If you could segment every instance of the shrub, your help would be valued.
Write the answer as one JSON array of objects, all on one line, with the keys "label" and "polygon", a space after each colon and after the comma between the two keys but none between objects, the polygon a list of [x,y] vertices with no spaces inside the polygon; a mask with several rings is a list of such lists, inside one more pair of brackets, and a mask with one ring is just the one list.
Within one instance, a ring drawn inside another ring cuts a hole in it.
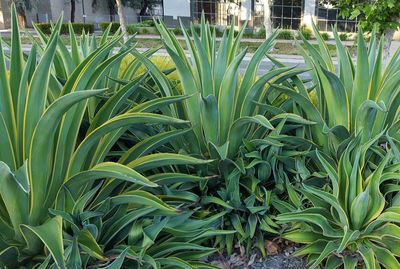
[{"label": "shrub", "polygon": [[263,29],[260,29],[257,33],[258,38],[263,39],[265,39],[266,35],[266,33],[265,28],[261,28]]},{"label": "shrub", "polygon": [[[398,235],[400,231],[400,205],[399,200],[393,201],[387,198],[398,192],[398,173],[400,168],[398,164],[393,165],[392,152],[377,146],[378,137],[361,144],[361,135],[351,140],[342,154],[337,166],[329,160],[323,157],[323,153],[316,153],[330,181],[329,187],[321,189],[314,186],[304,185],[300,191],[305,197],[296,197],[297,201],[306,200],[302,209],[293,208],[293,212],[282,213],[276,218],[282,223],[290,223],[292,229],[283,236],[288,240],[306,245],[297,251],[296,255],[308,255],[311,268],[315,268],[322,263],[328,268],[348,267],[373,268],[378,264],[385,268],[400,268],[398,247],[400,243]],[[368,163],[367,159],[374,163]]]},{"label": "shrub", "polygon": [[218,37],[222,37],[224,32],[224,29],[220,27],[215,27],[216,36]]},{"label": "shrub", "polygon": [[303,37],[304,39],[308,40],[312,39],[313,35],[312,37],[312,29],[311,31],[308,27],[304,26],[301,26],[299,31],[299,35]]},{"label": "shrub", "polygon": [[321,33],[321,38],[322,36],[323,40],[329,40],[330,38],[329,34],[327,33]]},{"label": "shrub", "polygon": [[[74,39],[71,45],[72,57],[58,57],[60,52],[69,51],[59,38],[61,18],[55,25],[50,38],[36,42],[43,42],[43,52],[34,45],[26,59],[21,50],[16,10],[12,4],[12,51],[9,70],[4,61],[0,61],[0,97],[0,133],[14,136],[0,135],[0,142],[2,146],[0,153],[1,243],[0,267],[17,268],[25,266],[47,268],[84,268],[97,267],[103,262],[114,268],[125,266],[131,268],[156,265],[164,268],[172,264],[186,267],[203,266],[191,262],[213,253],[214,249],[197,244],[207,239],[207,233],[227,233],[215,231],[215,218],[203,218],[198,221],[192,215],[197,211],[185,212],[186,208],[182,201],[194,202],[193,195],[185,198],[181,195],[168,194],[167,202],[158,197],[161,185],[173,192],[178,191],[184,176],[186,183],[204,181],[202,177],[175,173],[168,166],[181,165],[191,167],[209,162],[184,155],[163,152],[152,153],[155,149],[187,131],[188,122],[155,113],[165,103],[164,99],[143,100],[142,96],[134,96],[134,92],[147,85],[140,84],[148,78],[146,74],[127,84],[109,80],[109,75],[118,71],[120,62],[127,53],[123,51],[111,53],[122,40],[122,33],[100,43],[99,47],[82,45],[80,55]],[[124,141],[123,134],[133,134],[136,140]],[[0,43],[0,58],[4,59],[3,47]],[[164,164],[163,173],[153,174]],[[63,73],[67,76],[64,81],[58,75]],[[14,111],[12,100],[19,104]],[[139,138],[142,143],[132,145]],[[86,34],[84,43],[90,38]],[[103,90],[92,90],[98,86]],[[141,58],[138,52],[134,58]],[[93,53],[87,53],[91,48]]]},{"label": "shrub", "polygon": [[52,30],[52,25],[49,23],[36,23],[35,22],[34,27],[38,29],[45,34],[51,34]]},{"label": "shrub", "polygon": [[[203,19],[199,27],[203,29],[199,35],[196,30],[192,31],[194,42],[186,40],[191,45],[191,58],[197,61],[191,61],[174,35],[160,21],[156,26],[166,44],[169,53],[176,66],[181,83],[179,95],[194,96],[169,113],[182,115],[182,119],[192,122],[193,130],[181,140],[182,147],[177,146],[176,151],[184,151],[195,156],[201,156],[205,159],[217,160],[198,172],[205,176],[211,176],[215,178],[194,188],[200,190],[196,192],[201,198],[201,207],[213,214],[221,214],[218,220],[223,229],[239,231],[234,235],[219,235],[214,240],[222,251],[232,252],[238,242],[249,252],[255,242],[262,253],[266,254],[263,244],[264,233],[277,233],[277,227],[270,215],[273,210],[271,204],[283,190],[286,177],[291,178],[290,170],[293,164],[289,158],[282,162],[289,163],[284,168],[276,156],[297,148],[305,149],[311,145],[303,142],[280,147],[274,142],[269,146],[261,142],[264,138],[273,141],[280,138],[285,140],[290,134],[285,131],[297,129],[296,124],[310,124],[299,116],[271,114],[256,105],[267,97],[271,104],[278,100],[268,94],[271,89],[269,85],[282,83],[287,79],[304,70],[295,70],[288,68],[280,68],[266,73],[261,77],[257,77],[257,68],[267,52],[272,48],[276,33],[263,43],[255,53],[245,70],[239,72],[240,63],[246,54],[246,50],[241,50],[239,45],[244,28],[236,35],[232,26],[228,28],[219,47],[213,45],[215,41],[211,36],[211,30]],[[155,85],[164,85],[161,90],[165,96],[179,92],[166,82],[164,74],[156,71],[152,63],[143,63],[156,80]],[[259,108],[265,112],[259,114]],[[266,186],[272,186],[269,191]],[[277,164],[270,167],[270,163]]]},{"label": "shrub", "polygon": [[339,39],[342,41],[344,41],[348,40],[348,34],[346,33],[342,33],[339,35]]},{"label": "shrub", "polygon": [[181,35],[179,36],[183,35],[183,32],[181,28],[175,28],[171,30],[175,35]]},{"label": "shrub", "polygon": [[[93,33],[94,31],[94,26],[93,24],[85,23],[71,23],[73,29],[75,33],[82,34],[83,32],[88,33]],[[51,34],[52,30],[52,24],[50,23],[35,23],[34,26],[42,32],[47,35]],[[69,32],[69,24],[61,24],[60,34],[68,34]]]},{"label": "shrub", "polygon": [[107,30],[110,26],[111,24],[110,33],[115,33],[120,27],[120,23],[118,22],[102,22],[101,24],[100,22],[100,27],[103,32]]},{"label": "shrub", "polygon": [[202,27],[198,24],[193,24],[191,28],[190,29],[190,33],[192,36],[193,32],[194,32],[199,35],[200,33],[200,27]]},{"label": "shrub", "polygon": [[128,34],[131,35],[135,34],[139,31],[138,30],[135,24],[129,24],[126,29]]},{"label": "shrub", "polygon": [[155,24],[153,20],[146,20],[140,23],[140,24],[146,27],[155,27]]},{"label": "shrub", "polygon": [[[370,45],[366,44],[362,32],[357,35],[357,58],[355,63],[349,57],[350,53],[340,40],[336,29],[334,33],[338,55],[339,66],[338,71],[334,64],[328,48],[322,38],[318,38],[318,55],[313,45],[308,42],[303,43],[305,61],[312,67],[312,79],[317,98],[317,104],[313,105],[310,95],[298,93],[290,89],[275,87],[281,92],[290,96],[290,100],[296,102],[304,112],[307,118],[318,123],[310,128],[311,134],[309,138],[319,145],[324,148],[324,152],[329,152],[332,156],[336,156],[341,143],[357,133],[362,132],[364,139],[370,139],[386,130],[397,139],[396,124],[399,114],[395,100],[400,87],[400,77],[392,77],[388,74],[399,72],[400,58],[394,57],[391,64],[384,67],[382,63],[382,43],[378,44],[375,38],[371,38]],[[335,131],[329,135],[323,135],[325,126],[331,130],[341,129],[340,133]],[[314,25],[316,37],[318,32]],[[304,84],[301,88],[307,88]]]},{"label": "shrub", "polygon": [[243,37],[246,38],[254,38],[255,36],[255,34],[251,31],[246,31],[243,33]]},{"label": "shrub", "polygon": [[290,40],[294,39],[294,37],[292,31],[287,29],[282,29],[284,30],[280,30],[278,35],[277,38],[279,39]]},{"label": "shrub", "polygon": [[146,27],[142,27],[144,28],[140,28],[139,30],[141,34],[149,34],[150,32],[148,28]]}]

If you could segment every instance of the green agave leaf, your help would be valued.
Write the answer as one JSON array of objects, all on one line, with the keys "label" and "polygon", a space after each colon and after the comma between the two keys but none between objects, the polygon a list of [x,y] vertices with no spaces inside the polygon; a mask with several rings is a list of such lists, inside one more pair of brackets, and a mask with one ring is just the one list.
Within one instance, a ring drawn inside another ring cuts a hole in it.
[{"label": "green agave leaf", "polygon": [[[27,159],[29,152],[34,131],[40,120],[45,109],[48,90],[48,86],[50,75],[50,69],[57,47],[58,33],[54,32],[37,67],[34,72],[26,94],[26,100],[24,113],[23,146],[23,159]],[[59,20],[56,27],[59,28],[61,23]]]},{"label": "green agave leaf", "polygon": [[340,253],[346,249],[351,242],[357,240],[359,237],[361,233],[357,230],[353,231],[349,230],[347,226],[344,226],[344,230],[345,232],[340,244],[341,245],[337,248],[337,252]]},{"label": "green agave leaf", "polygon": [[168,267],[172,266],[173,268],[177,268],[192,269],[193,267],[191,264],[183,260],[176,257],[172,257],[168,258],[160,258],[155,260],[162,266],[166,266]]},{"label": "green agave leaf", "polygon": [[325,264],[325,268],[328,269],[335,269],[340,268],[341,265],[343,265],[343,260],[340,258],[332,255],[328,257],[326,262]]},{"label": "green agave leaf", "polygon": [[[327,241],[323,240],[318,240],[310,244],[306,245],[298,250],[293,254],[296,256],[303,256],[311,254],[318,254],[322,252],[325,248],[328,243]],[[316,258],[318,257],[317,255]]]},{"label": "green agave leaf", "polygon": [[[39,121],[36,127],[32,138],[30,154],[29,155],[29,175],[31,191],[34,195],[31,195],[30,219],[32,224],[36,224],[38,219],[44,212],[36,209],[39,205],[43,205],[47,194],[49,168],[50,168],[48,163],[43,161],[43,159],[49,160],[51,152],[54,136],[57,129],[57,126],[61,120],[62,116],[70,107],[79,102],[103,92],[103,90],[87,90],[87,91],[68,94],[58,99],[50,105]],[[51,182],[55,187],[59,187],[62,182]],[[55,192],[50,186],[51,194],[55,196]]]},{"label": "green agave leaf", "polygon": [[[72,246],[70,248],[70,253],[67,259],[67,263],[66,264],[67,268],[72,269],[78,269],[82,268],[82,262],[78,243],[78,239],[75,237],[73,240]],[[47,265],[46,265],[42,268],[47,268]],[[65,252],[67,253],[68,249],[67,248]]]},{"label": "green agave leaf", "polygon": [[339,36],[337,32],[337,27],[335,26],[333,30],[333,34],[335,39],[336,44],[336,48],[338,56],[339,64],[339,75],[342,82],[346,91],[348,96],[351,96],[351,92],[353,88],[354,72],[354,66],[352,61],[345,46],[344,45],[341,41]]},{"label": "green agave leaf", "polygon": [[112,198],[111,197],[111,201],[114,206],[124,204],[142,205],[152,207],[160,210],[166,214],[176,214],[177,210],[163,202],[163,201],[154,195],[144,191],[138,190],[131,191],[125,192],[119,195]]},{"label": "green agave leaf", "polygon": [[17,247],[13,246],[10,246],[0,251],[0,266],[4,267],[6,268],[7,266],[12,267],[18,266],[17,265],[17,259],[15,259],[19,254]]},{"label": "green agave leaf", "polygon": [[[148,208],[142,208],[135,210],[133,210],[125,214],[121,217],[112,218],[108,220],[108,222],[104,224],[100,238],[99,242],[103,245],[109,244],[112,240],[121,230],[130,225],[135,221],[145,216],[150,215],[157,210],[157,208],[150,207]],[[132,201],[126,201],[126,203],[122,203],[122,201],[118,201],[122,204],[128,204]]]},{"label": "green agave leaf", "polygon": [[173,140],[190,131],[190,129],[185,130],[174,130],[157,134],[148,138],[144,139],[128,150],[123,154],[119,160],[119,162],[124,163],[129,163],[135,159],[140,157],[169,142]]},{"label": "green agave leaf", "polygon": [[347,94],[339,78],[334,74],[322,68],[317,67],[321,88],[327,101],[327,111],[330,116],[329,119],[329,126],[333,126],[340,125],[344,126],[349,129],[350,125],[349,118],[350,120],[350,113]]},{"label": "green agave leaf", "polygon": [[90,170],[81,172],[73,176],[68,180],[64,183],[67,187],[75,184],[76,185],[84,186],[86,184],[94,181],[98,179],[113,178],[121,179],[126,181],[144,186],[153,187],[157,187],[158,185],[148,180],[148,179],[132,169],[124,165],[116,163],[111,162],[99,163]]},{"label": "green agave leaf", "polygon": [[179,173],[159,173],[148,177],[149,180],[160,185],[169,185],[177,183],[181,183],[181,184],[194,182],[198,182],[211,179],[213,178],[208,177],[202,177],[191,175]]},{"label": "green agave leaf", "polygon": [[[120,128],[131,126],[135,124],[163,124],[182,125],[186,125],[188,122],[166,116],[156,114],[148,113],[127,113],[112,118],[99,127],[97,128],[84,139],[75,152],[71,160],[71,163],[69,169],[69,175],[76,173],[80,171],[87,158],[90,151],[102,137],[111,132]],[[135,168],[129,164],[131,168]]]},{"label": "green agave leaf", "polygon": [[311,231],[299,230],[295,230],[284,234],[283,237],[284,238],[290,241],[303,244],[309,244],[314,242],[321,238],[320,237],[317,233]]},{"label": "green agave leaf", "polygon": [[339,176],[335,168],[331,165],[329,161],[318,152],[320,151],[316,151],[316,154],[319,160],[328,174],[329,178],[331,179],[333,191],[333,195],[337,198],[338,198],[339,192],[339,186],[338,184],[339,180]]},{"label": "green agave leaf", "polygon": [[78,240],[79,244],[85,252],[87,252],[90,256],[95,258],[97,259],[104,260],[104,254],[102,250],[98,244],[90,231],[86,229],[79,231],[78,238]]},{"label": "green agave leaf", "polygon": [[359,245],[358,246],[358,251],[362,257],[364,262],[367,269],[375,269],[376,267],[376,262],[375,255],[373,249],[366,246],[362,244],[361,244]]},{"label": "green agave leaf", "polygon": [[321,253],[315,261],[314,260],[312,264],[310,267],[310,269],[314,269],[325,259],[335,251],[337,250],[338,246],[338,242],[334,241],[331,241],[327,243],[324,249],[323,249]]},{"label": "green agave leaf", "polygon": [[357,39],[357,64],[354,81],[351,99],[351,122],[355,122],[357,112],[358,112],[361,105],[364,101],[369,99],[369,80],[367,79],[369,75],[369,66],[368,59],[367,50],[363,34],[361,29],[359,29]]},{"label": "green agave leaf", "polygon": [[35,235],[39,238],[42,243],[44,243],[50,252],[54,260],[58,267],[62,269],[66,268],[64,255],[63,240],[62,236],[63,232],[62,227],[62,219],[60,216],[56,216],[45,223],[39,226],[21,225],[21,229],[25,239],[27,241],[28,247],[31,247],[31,243],[35,243]]},{"label": "green agave leaf", "polygon": [[378,228],[366,236],[369,237],[369,236],[373,237],[377,237],[381,239],[384,237],[389,237],[395,239],[400,240],[400,228],[399,226],[395,224],[388,223]]},{"label": "green agave leaf", "polygon": [[342,233],[336,229],[333,228],[325,217],[319,214],[312,213],[308,213],[307,210],[297,212],[293,213],[284,213],[277,216],[277,220],[282,223],[293,222],[308,222],[314,224],[318,226],[322,229],[323,233],[323,235],[330,237],[341,237]]},{"label": "green agave leaf", "polygon": [[358,229],[362,227],[364,225],[364,221],[367,215],[369,204],[369,190],[367,187],[367,189],[358,195],[357,196],[353,201],[351,205],[350,211],[352,226],[353,224],[354,229]]},{"label": "green agave leaf", "polygon": [[102,269],[119,269],[121,268],[126,257],[128,253],[128,248],[126,248],[123,252],[119,254],[117,258],[111,263],[107,266],[105,267],[100,268]]},{"label": "green agave leaf", "polygon": [[252,124],[253,123],[261,126],[272,131],[274,128],[268,120],[268,119],[261,115],[255,115],[257,116],[246,117],[242,117],[233,122],[233,123],[230,127],[228,137],[229,144],[230,144],[228,152],[228,157],[233,155],[233,154],[237,153],[238,148],[241,143],[243,139],[243,130],[245,130],[248,124]]},{"label": "green agave leaf", "polygon": [[315,188],[304,185],[303,187],[305,192],[308,192],[319,197],[323,200],[331,205],[336,211],[339,215],[341,225],[349,227],[349,221],[345,211],[344,210],[339,203],[338,199],[334,196],[329,193],[319,190]]},{"label": "green agave leaf", "polygon": [[151,255],[155,258],[164,257],[162,256],[167,256],[172,253],[179,251],[185,251],[183,250],[192,251],[203,251],[207,252],[210,251],[214,252],[216,250],[213,248],[201,246],[197,244],[184,242],[164,242],[154,246],[151,250]]},{"label": "green agave leaf", "polygon": [[91,133],[95,129],[108,120],[113,116],[116,115],[119,110],[126,101],[126,99],[134,93],[139,87],[141,82],[143,81],[144,77],[139,80],[135,80],[125,85],[116,93],[108,99],[104,105],[102,105],[99,111],[95,116],[89,128],[88,129],[87,134]]},{"label": "green agave leaf", "polygon": [[206,164],[211,162],[214,160],[203,160],[180,154],[168,153],[156,153],[150,155],[144,156],[130,162],[130,163],[126,165],[136,170],[141,171],[150,170],[158,167],[172,165],[197,165]]},{"label": "green agave leaf", "polygon": [[175,103],[180,102],[189,98],[191,97],[189,96],[184,96],[178,95],[176,96],[172,96],[159,98],[151,100],[135,106],[128,112],[153,112],[165,106],[168,106]]},{"label": "green agave leaf", "polygon": [[381,264],[386,268],[400,268],[400,264],[398,260],[386,249],[377,245],[373,244],[370,244],[370,246],[373,250],[376,256],[376,258],[379,262]]},{"label": "green agave leaf", "polygon": [[[19,30],[18,21],[18,17],[15,5],[16,4],[12,3],[11,8],[11,26],[12,30],[11,37],[11,43],[10,60],[11,58],[10,65],[9,71],[10,69],[9,78],[10,86],[4,89],[9,89],[13,90],[19,88],[20,80],[22,76],[24,62],[20,37]],[[15,94],[11,96],[12,98],[12,107],[15,109],[17,106],[18,101],[17,99],[19,95]],[[12,125],[10,126],[15,126],[15,123]]]},{"label": "green agave leaf", "polygon": [[29,208],[28,210],[29,203],[28,194],[7,165],[3,162],[0,161],[0,193],[1,199],[4,204],[6,209],[12,225],[14,228],[15,236],[18,241],[23,241],[22,236],[19,230],[20,224],[28,223],[28,216]]},{"label": "green agave leaf", "polygon": [[202,198],[202,202],[203,204],[207,204],[211,203],[216,204],[228,209],[234,209],[234,208],[223,200],[217,197],[211,196],[205,196]]},{"label": "green agave leaf", "polygon": [[218,105],[216,97],[211,94],[207,96],[202,98],[201,102],[200,100],[201,109],[201,113],[202,125],[204,130],[204,134],[207,142],[215,145],[218,144],[218,133],[214,130],[217,130],[218,126]]},{"label": "green agave leaf", "polygon": [[[3,134],[7,129],[14,136],[16,131],[15,128],[14,110],[13,101],[13,96],[10,87],[10,83],[9,79],[7,75],[8,71],[6,65],[6,61],[3,49],[3,42],[0,37],[0,86],[1,84],[0,93],[0,110],[1,120],[0,122],[3,126],[1,130],[0,134]],[[0,156],[1,160],[5,160],[3,157],[2,159],[0,154]],[[16,59],[16,63],[18,63],[18,59]],[[10,147],[14,144],[10,143]],[[1,139],[2,142],[6,140]],[[11,163],[8,164],[11,165]],[[9,155],[12,156],[14,155]]]},{"label": "green agave leaf", "polygon": [[0,154],[0,160],[3,162],[12,169],[16,169],[17,163],[16,165],[16,160],[13,147],[13,142],[9,132],[7,128],[7,125],[4,118],[2,114],[0,112],[0,145],[1,149]]},{"label": "green agave leaf", "polygon": [[358,259],[354,257],[348,256],[346,257],[344,257],[344,269],[355,269],[358,263]]},{"label": "green agave leaf", "polygon": [[231,92],[237,87],[238,73],[238,69],[241,62],[248,50],[244,49],[239,55],[237,55],[233,61],[229,66],[227,70],[221,83],[221,86],[217,100],[218,102],[218,132],[220,143],[225,143],[228,138],[228,134],[234,118],[234,112],[232,109],[234,106],[234,101],[235,95]]}]

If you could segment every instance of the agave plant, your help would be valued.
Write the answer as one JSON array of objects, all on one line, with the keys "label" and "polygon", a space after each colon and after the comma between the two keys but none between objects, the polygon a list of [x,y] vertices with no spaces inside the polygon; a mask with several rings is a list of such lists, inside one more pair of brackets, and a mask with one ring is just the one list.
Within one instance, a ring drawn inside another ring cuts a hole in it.
[{"label": "agave plant", "polygon": [[[202,267],[200,263],[190,262],[210,253],[214,250],[197,245],[210,234],[219,233],[212,229],[215,219],[195,220],[194,212],[186,214],[183,204],[187,201],[192,201],[197,198],[176,190],[181,184],[202,181],[201,177],[175,173],[175,165],[190,167],[208,162],[183,155],[166,153],[149,154],[158,146],[163,144],[163,137],[181,134],[188,125],[186,121],[150,112],[165,104],[165,100],[142,104],[127,111],[121,111],[121,104],[136,90],[140,88],[141,79],[125,85],[110,99],[108,89],[95,90],[98,84],[126,54],[127,47],[112,55],[112,51],[122,38],[120,33],[95,49],[63,77],[58,77],[57,65],[65,63],[56,59],[60,44],[58,37],[62,18],[55,24],[53,32],[39,56],[35,44],[28,55],[22,54],[16,11],[12,6],[12,37],[9,66],[0,43],[0,170],[0,266],[14,268],[19,266],[34,267],[41,263],[41,267],[76,268],[107,265],[111,268],[120,268],[124,261],[134,268]],[[147,134],[148,139],[129,147],[126,155],[122,155],[118,149],[124,146],[117,143],[126,132],[132,133]],[[92,104],[93,119],[88,120],[89,104]],[[90,103],[93,97],[106,101]],[[152,137],[157,130],[169,131],[165,134],[159,133]],[[153,171],[166,171],[155,175]],[[187,256],[186,262],[179,258]]]},{"label": "agave plant", "polygon": [[[294,77],[306,70],[284,67],[273,70],[260,77],[257,76],[258,68],[265,55],[273,46],[276,33],[259,48],[250,61],[245,71],[240,72],[240,64],[246,55],[247,49],[241,50],[240,43],[244,27],[235,35],[233,27],[225,32],[218,49],[214,30],[202,19],[199,33],[191,25],[191,36],[182,24],[182,28],[189,51],[189,56],[175,37],[162,22],[156,23],[170,57],[175,65],[179,80],[178,85],[172,84],[167,76],[174,70],[160,70],[148,59],[132,51],[133,56],[147,68],[153,79],[147,82],[147,91],[165,100],[172,100],[183,95],[185,99],[161,111],[165,115],[177,117],[192,122],[192,130],[184,134],[183,138],[170,143],[175,152],[183,152],[206,159],[218,160],[200,169],[199,173],[204,176],[210,176],[214,179],[201,182],[197,185],[191,185],[191,192],[200,196],[201,202],[196,206],[201,206],[204,214],[224,212],[219,218],[220,226],[228,230],[238,230],[237,234],[216,235],[215,244],[231,253],[236,242],[243,243],[248,251],[256,243],[266,255],[262,242],[264,232],[275,232],[276,226],[269,216],[270,200],[278,193],[284,191],[282,187],[286,180],[285,173],[294,168],[294,152],[303,153],[315,146],[311,143],[295,139],[286,146],[285,141],[291,140],[290,135],[302,129],[304,125],[314,124],[292,113],[284,113],[273,109],[273,104],[285,101],[269,94],[271,89],[270,84],[287,84],[287,79]],[[132,79],[131,70],[136,70],[137,66],[133,63],[127,66],[121,77],[124,81]],[[275,189],[276,184],[281,189]]]},{"label": "agave plant", "polygon": [[340,40],[337,31],[333,29],[334,36],[336,41],[337,57],[337,67],[327,45],[315,25],[313,25],[314,33],[318,43],[317,49],[303,37],[303,43],[298,46],[308,66],[311,70],[312,84],[311,88],[297,80],[295,88],[277,87],[278,91],[290,97],[288,102],[295,102],[304,117],[317,123],[311,126],[311,139],[334,157],[341,143],[356,133],[363,131],[363,140],[367,141],[388,127],[391,136],[397,139],[398,121],[399,113],[398,109],[400,85],[400,50],[395,54],[387,65],[383,65],[382,54],[384,43],[384,37],[378,39],[374,30],[370,35],[370,41],[368,45],[360,28],[357,36],[357,55],[355,60],[350,52]]},{"label": "agave plant", "polygon": [[362,133],[350,142],[342,154],[337,166],[324,157],[321,152],[317,152],[318,158],[323,166],[330,181],[329,187],[319,188],[309,185],[304,185],[300,190],[302,197],[294,193],[297,201],[303,200],[304,208],[298,208],[287,204],[285,213],[280,214],[277,218],[280,223],[290,223],[290,231],[284,234],[284,238],[299,243],[306,244],[295,253],[301,256],[306,255],[310,264],[310,268],[315,268],[322,263],[325,268],[382,268],[399,268],[400,223],[399,182],[398,174],[400,167],[393,157],[391,150],[386,147],[382,149],[375,144],[379,136],[371,140],[363,143]]}]

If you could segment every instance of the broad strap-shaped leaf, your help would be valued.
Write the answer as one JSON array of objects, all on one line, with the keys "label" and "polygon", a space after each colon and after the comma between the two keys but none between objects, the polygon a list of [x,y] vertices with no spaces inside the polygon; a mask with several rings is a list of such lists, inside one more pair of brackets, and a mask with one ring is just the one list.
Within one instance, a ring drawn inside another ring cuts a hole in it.
[{"label": "broad strap-shaped leaf", "polygon": [[62,223],[62,219],[60,216],[56,216],[40,226],[36,226],[22,225],[21,229],[28,244],[29,247],[32,239],[34,240],[33,236],[37,236],[40,240],[47,248],[50,252],[57,266],[62,269],[66,268],[65,261],[62,234],[63,236]]},{"label": "broad strap-shaped leaf", "polygon": [[168,153],[154,153],[156,154],[147,155],[139,158],[130,162],[127,166],[139,171],[144,171],[152,169],[163,166],[174,165],[197,165],[206,164],[211,162],[214,160],[205,160],[199,159],[189,156],[180,154]]},{"label": "broad strap-shaped leaf", "polygon": [[15,174],[11,172],[10,168],[4,162],[0,161],[0,197],[4,204],[6,210],[11,221],[12,226],[14,227],[15,237],[18,241],[23,241],[19,228],[20,225],[28,223],[29,203],[28,192],[17,178]]},{"label": "broad strap-shaped leaf", "polygon": [[135,190],[133,191],[129,191],[112,198],[111,201],[113,205],[130,204],[135,205],[142,205],[151,207],[157,209],[166,214],[176,214],[177,210],[163,202],[162,200],[148,192],[143,191],[139,190]]},{"label": "broad strap-shaped leaf", "polygon": [[[42,161],[51,159],[52,143],[58,125],[64,113],[75,104],[81,101],[103,92],[103,90],[89,90],[91,91],[80,92],[68,94],[58,99],[52,104],[49,107],[39,120],[34,132],[31,144],[29,163],[29,176],[32,194],[31,197],[31,202],[30,215],[31,223],[36,224],[40,216],[47,213],[37,209],[38,205],[43,206],[47,193],[48,183],[54,184],[53,185],[56,190],[63,182],[48,182],[48,176],[50,167],[48,163]],[[54,189],[50,186],[51,193],[55,195]]]},{"label": "broad strap-shaped leaf", "polygon": [[112,118],[97,128],[87,136],[81,143],[75,152],[73,156],[69,167],[69,171],[68,175],[71,175],[80,171],[88,157],[88,154],[99,141],[102,137],[111,132],[118,129],[123,128],[137,124],[168,124],[180,126],[188,124],[186,123],[188,122],[166,116],[150,113],[138,113],[126,113]]},{"label": "broad strap-shaped leaf", "polygon": [[116,163],[110,162],[106,162],[98,164],[89,170],[81,172],[73,176],[65,182],[65,186],[79,185],[83,186],[88,183],[97,180],[97,179],[114,178],[126,181],[144,186],[153,187],[157,187],[158,185],[148,180],[148,179],[132,169],[124,165]]}]

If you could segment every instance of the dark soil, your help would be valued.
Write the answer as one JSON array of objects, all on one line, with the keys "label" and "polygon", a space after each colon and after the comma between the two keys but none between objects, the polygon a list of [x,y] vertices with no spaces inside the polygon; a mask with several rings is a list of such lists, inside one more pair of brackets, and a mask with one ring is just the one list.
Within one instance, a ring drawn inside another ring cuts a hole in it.
[{"label": "dark soil", "polygon": [[308,268],[304,259],[299,258],[292,255],[282,253],[272,256],[268,256],[264,259],[256,259],[254,256],[248,260],[244,260],[237,255],[232,255],[229,259],[223,258],[209,262],[213,265],[223,269],[303,269]]}]

